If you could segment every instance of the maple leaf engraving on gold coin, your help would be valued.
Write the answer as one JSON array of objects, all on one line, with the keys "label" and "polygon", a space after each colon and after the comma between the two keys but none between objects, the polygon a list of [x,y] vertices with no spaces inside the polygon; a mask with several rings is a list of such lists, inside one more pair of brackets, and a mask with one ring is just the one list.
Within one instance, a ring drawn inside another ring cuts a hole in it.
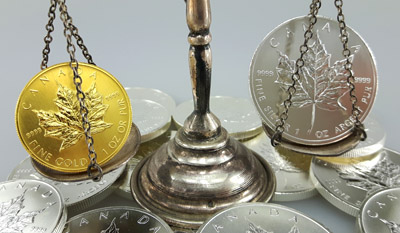
[{"label": "maple leaf engraving on gold coin", "polygon": [[[66,149],[74,145],[85,136],[80,111],[80,105],[76,96],[76,92],[58,83],[57,97],[54,102],[60,112],[40,110],[31,110],[37,114],[39,121],[39,126],[45,130],[44,136],[58,139],[63,141],[58,151]],[[103,118],[109,106],[103,103],[103,98],[97,91],[95,82],[93,82],[89,89],[85,93],[85,103],[88,110],[88,117],[90,124],[92,135],[99,133],[112,126],[112,123],[108,123],[103,120]]]}]

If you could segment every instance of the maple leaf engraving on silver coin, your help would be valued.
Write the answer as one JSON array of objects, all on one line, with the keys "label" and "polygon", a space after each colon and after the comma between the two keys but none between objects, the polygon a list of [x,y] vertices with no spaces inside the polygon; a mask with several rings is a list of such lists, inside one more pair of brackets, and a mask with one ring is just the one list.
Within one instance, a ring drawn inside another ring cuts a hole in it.
[{"label": "maple leaf engraving on silver coin", "polygon": [[379,220],[386,224],[386,226],[390,229],[391,233],[400,233],[400,224],[394,223],[396,222],[385,220],[386,219],[381,219]]},{"label": "maple leaf engraving on silver coin", "polygon": [[0,202],[0,233],[22,233],[25,228],[29,225],[34,223],[36,216],[46,210],[49,206],[40,210],[23,212],[21,211],[25,208],[24,204],[25,198],[25,194],[27,190],[25,190],[22,194],[6,202]]},{"label": "maple leaf engraving on silver coin", "polygon": [[372,167],[365,165],[354,165],[348,169],[344,169],[339,171],[339,175],[341,178],[346,180],[346,185],[354,187],[363,190],[367,191],[368,194],[380,189],[392,187],[400,185],[400,165],[393,163],[388,156],[384,156],[379,162]]},{"label": "maple leaf engraving on silver coin", "polygon": [[265,156],[265,158],[273,169],[275,171],[283,171],[287,172],[298,173],[302,172],[300,169],[295,166],[288,160],[279,154],[279,153],[274,147],[273,148],[269,142],[262,142],[261,147],[260,145],[261,150],[260,151],[263,156]]},{"label": "maple leaf engraving on silver coin", "polygon": [[[296,91],[292,98],[292,107],[301,108],[311,106],[312,116],[310,130],[313,128],[316,115],[316,108],[328,111],[335,111],[338,109],[347,110],[340,102],[340,98],[346,94],[349,90],[347,82],[346,71],[345,67],[346,59],[336,61],[331,67],[331,54],[328,53],[317,32],[315,41],[309,48],[303,57],[304,65],[299,71],[299,78],[295,85]],[[281,89],[285,92],[289,89],[287,88],[292,85],[292,75],[296,69],[295,60],[290,60],[286,54],[279,52],[278,68],[276,66],[277,74],[277,78],[274,83],[279,84]],[[350,58],[351,62],[354,57],[353,53]]]},{"label": "maple leaf engraving on silver coin", "polygon": [[249,224],[249,230],[246,231],[246,233],[274,233],[272,232],[266,231],[266,230],[259,226],[254,225],[256,224],[250,223]]},{"label": "maple leaf engraving on silver coin", "polygon": [[295,225],[293,226],[292,227],[288,233],[300,233],[300,232],[299,228]]},{"label": "maple leaf engraving on silver coin", "polygon": [[118,229],[115,222],[116,218],[114,218],[111,223],[109,227],[106,229],[101,231],[100,233],[119,233],[119,227]]}]

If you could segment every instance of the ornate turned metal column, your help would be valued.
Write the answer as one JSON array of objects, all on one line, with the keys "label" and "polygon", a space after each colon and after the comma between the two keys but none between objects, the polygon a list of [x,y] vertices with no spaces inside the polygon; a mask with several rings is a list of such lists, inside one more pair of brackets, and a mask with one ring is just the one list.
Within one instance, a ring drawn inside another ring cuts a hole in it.
[{"label": "ornate turned metal column", "polygon": [[212,59],[210,46],[211,36],[209,32],[211,21],[210,4],[209,0],[187,0],[187,23],[190,30],[188,40],[190,44],[189,55],[189,61],[194,103],[194,111],[186,120],[183,127],[178,131],[174,139],[164,145],[151,156],[139,163],[132,175],[131,184],[133,195],[141,206],[159,215],[170,224],[182,228],[196,229],[209,217],[214,213],[235,203],[261,201],[266,201],[270,199],[275,189],[275,177],[268,164],[257,155],[228,135],[227,131],[222,127],[217,117],[210,112],[209,103],[210,96]]}]

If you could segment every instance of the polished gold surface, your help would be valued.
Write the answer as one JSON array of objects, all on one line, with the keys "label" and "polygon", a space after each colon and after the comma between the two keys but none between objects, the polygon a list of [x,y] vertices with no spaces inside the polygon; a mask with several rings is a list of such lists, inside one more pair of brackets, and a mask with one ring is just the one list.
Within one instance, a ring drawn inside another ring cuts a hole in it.
[{"label": "polished gold surface", "polygon": [[[140,133],[136,125],[132,124],[129,136],[126,142],[121,149],[113,158],[103,165],[102,164],[102,169],[103,173],[107,173],[115,170],[126,164],[134,157],[137,152],[139,148],[140,142]],[[86,180],[88,179],[87,173],[86,171],[77,173],[68,173],[56,171],[42,165],[36,161],[32,159],[32,164],[35,169],[42,175],[50,179],[62,182],[68,182]]]},{"label": "polished gold surface", "polygon": [[[86,171],[89,162],[87,145],[83,128],[79,102],[76,95],[76,90],[73,81],[73,74],[68,62],[49,67],[37,74],[25,87],[21,93],[17,103],[16,112],[16,123],[17,131],[23,145],[33,159],[45,167],[59,172],[74,173]],[[82,89],[86,96],[85,103],[89,111],[88,116],[91,126],[91,131],[97,155],[97,161],[101,166],[112,159],[122,147],[128,138],[132,122],[132,115],[129,98],[121,84],[110,74],[99,67],[79,62],[79,73],[82,78]]]}]

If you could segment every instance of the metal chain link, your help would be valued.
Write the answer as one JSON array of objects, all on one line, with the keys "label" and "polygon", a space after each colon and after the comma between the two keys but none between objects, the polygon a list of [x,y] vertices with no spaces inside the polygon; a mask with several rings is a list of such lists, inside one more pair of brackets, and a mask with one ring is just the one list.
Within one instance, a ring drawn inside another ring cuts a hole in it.
[{"label": "metal chain link", "polygon": [[55,13],[57,7],[57,3],[56,0],[50,0],[51,3],[48,14],[49,20],[47,25],[46,26],[47,34],[44,38],[45,46],[43,50],[42,51],[43,59],[41,63],[41,68],[42,70],[48,67],[47,63],[48,64],[50,49],[50,43],[51,43],[53,39],[51,35],[51,34],[54,30],[54,25],[53,23],[56,16]]},{"label": "metal chain link", "polygon": [[[80,112],[82,119],[82,125],[84,130],[86,141],[88,148],[88,156],[90,161],[87,170],[88,176],[95,181],[100,181],[103,176],[102,170],[100,166],[97,162],[97,155],[94,148],[94,140],[91,134],[91,127],[90,123],[88,119],[88,110],[85,103],[85,95],[81,88],[82,80],[78,72],[79,64],[75,57],[76,48],[72,42],[73,30],[72,18],[68,15],[67,11],[67,7],[65,4],[65,0],[58,0],[60,7],[60,17],[64,25],[64,35],[67,40],[67,51],[70,56],[70,67],[73,71],[74,76],[73,80],[76,87],[77,93],[76,95],[79,101],[80,105]],[[93,171],[97,172],[93,175]]]},{"label": "metal chain link", "polygon": [[285,109],[280,115],[279,122],[276,126],[275,132],[271,139],[271,143],[274,147],[280,144],[282,138],[282,134],[284,131],[284,126],[288,117],[288,113],[289,109],[292,104],[292,98],[296,91],[296,85],[299,79],[301,70],[304,65],[304,61],[303,58],[306,53],[309,49],[308,44],[309,40],[313,37],[313,31],[312,33],[313,28],[317,21],[317,17],[316,16],[321,6],[321,0],[313,0],[310,6],[309,21],[309,25],[307,29],[304,34],[304,43],[300,47],[300,57],[296,60],[295,64],[295,68],[294,72],[291,77],[292,83],[287,90],[288,97],[283,103]]},{"label": "metal chain link", "polygon": [[78,32],[78,28],[73,24],[72,23],[72,19],[70,15],[66,11],[66,16],[67,16],[69,21],[71,21],[71,29],[72,35],[76,40],[77,45],[78,45],[81,50],[83,55],[87,60],[88,63],[94,65],[93,59],[84,43],[82,38],[79,34]]},{"label": "metal chain link", "polygon": [[335,0],[334,2],[336,7],[338,11],[337,20],[339,24],[340,32],[340,38],[343,45],[343,49],[342,53],[346,60],[344,67],[346,71],[347,78],[347,82],[349,86],[350,92],[349,90],[350,99],[352,103],[352,115],[355,119],[354,128],[361,136],[361,140],[364,141],[367,137],[367,135],[364,126],[359,119],[361,111],[357,105],[358,100],[355,94],[355,83],[354,85],[355,80],[354,73],[352,69],[352,61],[351,52],[348,46],[348,36],[347,27],[345,22],[345,18],[342,10],[343,2],[342,0]]},{"label": "metal chain link", "polygon": [[[41,68],[42,70],[46,68],[48,63],[50,50],[50,44],[53,40],[51,34],[54,30],[54,20],[56,16],[55,13],[57,6],[57,1],[55,0],[50,0],[51,4],[48,15],[49,16],[49,20],[47,25],[46,26],[47,34],[44,39],[45,43],[45,47],[42,52],[43,56],[43,59],[41,64]],[[96,65],[94,62],[92,57],[87,47],[86,47],[82,38],[79,34],[78,32],[78,28],[73,24],[72,23],[72,19],[71,19],[72,35],[76,40],[77,45],[78,45],[81,50],[83,55],[86,59],[89,64]],[[66,14],[67,18],[71,18],[68,12],[66,12]]]}]

